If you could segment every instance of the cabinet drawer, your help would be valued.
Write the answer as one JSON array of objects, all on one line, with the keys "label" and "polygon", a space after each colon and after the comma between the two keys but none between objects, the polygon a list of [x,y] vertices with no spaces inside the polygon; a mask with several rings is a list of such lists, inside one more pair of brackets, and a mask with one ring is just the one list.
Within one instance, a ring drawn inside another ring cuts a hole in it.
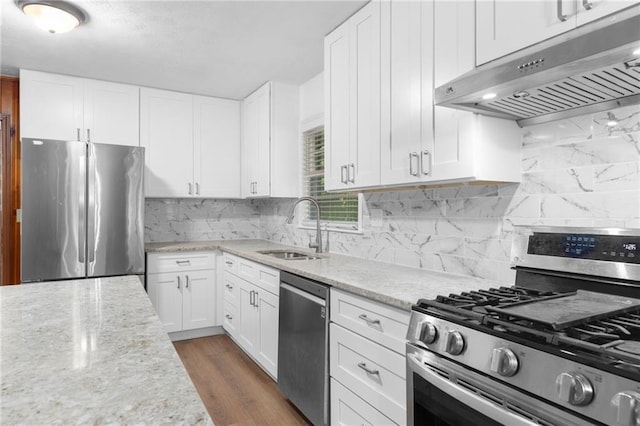
[{"label": "cabinet drawer", "polygon": [[335,380],[331,378],[331,423],[335,425],[393,425],[397,424],[387,417]]},{"label": "cabinet drawer", "polygon": [[248,260],[242,258],[238,258],[238,276],[245,279],[266,290],[276,295],[279,295],[279,283],[280,277],[279,270]]},{"label": "cabinet drawer", "polygon": [[188,253],[149,253],[147,259],[147,274],[190,270],[215,269],[215,252],[190,252]]},{"label": "cabinet drawer", "polygon": [[382,413],[398,424],[406,422],[406,374],[405,357],[332,323],[330,327],[330,359],[331,377],[335,379],[375,407],[379,407]]},{"label": "cabinet drawer", "polygon": [[222,291],[224,300],[227,301],[236,306],[238,306],[238,302],[239,286],[237,283],[237,278],[226,270],[223,274]]},{"label": "cabinet drawer", "polygon": [[229,302],[227,299],[223,303],[223,327],[226,332],[230,335],[236,338],[237,330],[237,321],[239,320],[237,307]]},{"label": "cabinet drawer", "polygon": [[408,328],[410,313],[393,307],[331,288],[331,321],[339,324],[350,330],[354,331],[400,354],[405,354],[406,335]]},{"label": "cabinet drawer", "polygon": [[222,264],[225,272],[228,272],[237,275],[238,273],[238,268],[239,258],[231,254],[224,252],[222,256]]}]

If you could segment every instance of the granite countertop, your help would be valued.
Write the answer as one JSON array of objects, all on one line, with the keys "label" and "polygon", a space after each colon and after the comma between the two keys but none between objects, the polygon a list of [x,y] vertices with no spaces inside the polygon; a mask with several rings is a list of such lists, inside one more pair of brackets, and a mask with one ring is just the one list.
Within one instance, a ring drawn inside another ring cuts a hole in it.
[{"label": "granite countertop", "polygon": [[50,282],[0,287],[0,383],[0,424],[193,424],[212,425],[211,420],[184,367],[155,313],[138,277],[137,276]]},{"label": "granite countertop", "polygon": [[322,253],[323,258],[314,260],[284,260],[258,253],[264,250],[290,249],[313,253],[308,250],[263,240],[220,240],[216,241],[153,243],[146,244],[146,252],[176,252],[187,251],[220,250],[240,256],[278,269],[296,274],[378,301],[407,310],[421,298],[432,299],[439,295],[499,286],[498,282],[460,275],[406,267],[330,253]]}]

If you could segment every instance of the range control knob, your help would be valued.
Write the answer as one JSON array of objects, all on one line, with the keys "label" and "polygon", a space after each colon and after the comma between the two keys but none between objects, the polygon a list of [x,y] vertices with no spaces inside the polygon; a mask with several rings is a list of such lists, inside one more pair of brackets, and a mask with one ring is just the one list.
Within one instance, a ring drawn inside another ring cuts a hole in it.
[{"label": "range control knob", "polygon": [[623,426],[635,426],[640,423],[640,393],[631,391],[621,392],[616,394],[612,400],[612,404],[617,408],[616,424]]},{"label": "range control knob", "polygon": [[459,355],[464,351],[465,347],[465,343],[463,338],[459,331],[449,331],[447,334],[445,348],[446,352],[452,355]]},{"label": "range control knob", "polygon": [[556,380],[556,387],[559,398],[563,401],[568,402],[572,405],[579,406],[583,406],[589,404],[593,398],[594,394],[593,386],[585,376],[576,372],[572,372],[570,373],[563,373],[558,376]]},{"label": "range control knob", "polygon": [[512,350],[502,347],[504,348],[499,348],[493,349],[490,370],[504,377],[510,377],[516,374],[519,367],[519,362],[517,357]]},{"label": "range control knob", "polygon": [[428,322],[423,322],[420,327],[418,338],[421,341],[426,344],[430,344],[436,341],[438,334],[437,329],[432,323]]}]

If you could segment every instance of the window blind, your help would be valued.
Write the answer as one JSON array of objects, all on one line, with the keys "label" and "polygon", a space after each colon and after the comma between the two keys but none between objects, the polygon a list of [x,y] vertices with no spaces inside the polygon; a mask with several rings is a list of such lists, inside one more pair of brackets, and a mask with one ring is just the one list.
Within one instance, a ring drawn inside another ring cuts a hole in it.
[{"label": "window blind", "polygon": [[[325,222],[339,223],[343,226],[357,228],[359,215],[359,198],[357,193],[327,193],[324,189],[324,128],[319,126],[304,133],[304,153],[303,164],[304,190],[305,194],[316,199],[320,207],[320,219]],[[316,211],[307,202],[304,212],[304,220],[316,221]]]}]

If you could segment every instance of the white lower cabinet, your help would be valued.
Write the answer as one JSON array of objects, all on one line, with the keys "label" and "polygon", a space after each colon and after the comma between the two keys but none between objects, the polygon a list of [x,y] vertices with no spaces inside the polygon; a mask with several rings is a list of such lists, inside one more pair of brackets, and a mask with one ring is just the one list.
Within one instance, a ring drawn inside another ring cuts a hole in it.
[{"label": "white lower cabinet", "polygon": [[358,425],[367,426],[396,424],[392,420],[385,416],[368,403],[334,379],[331,379],[330,383],[331,389],[331,425],[349,426]]},{"label": "white lower cabinet", "polygon": [[390,424],[406,424],[406,368],[404,343],[409,321],[409,312],[339,290],[331,288],[330,356],[331,396],[331,423],[335,425]]},{"label": "white lower cabinet", "polygon": [[153,253],[148,255],[147,272],[147,292],[166,332],[170,333],[216,326],[216,256],[213,252],[187,253]]},{"label": "white lower cabinet", "polygon": [[279,317],[279,271],[274,269],[224,252],[223,257],[224,270],[222,274],[222,284],[221,291],[224,296],[223,309],[224,313],[223,328],[241,347],[250,356],[273,378],[277,380],[278,331]]}]

